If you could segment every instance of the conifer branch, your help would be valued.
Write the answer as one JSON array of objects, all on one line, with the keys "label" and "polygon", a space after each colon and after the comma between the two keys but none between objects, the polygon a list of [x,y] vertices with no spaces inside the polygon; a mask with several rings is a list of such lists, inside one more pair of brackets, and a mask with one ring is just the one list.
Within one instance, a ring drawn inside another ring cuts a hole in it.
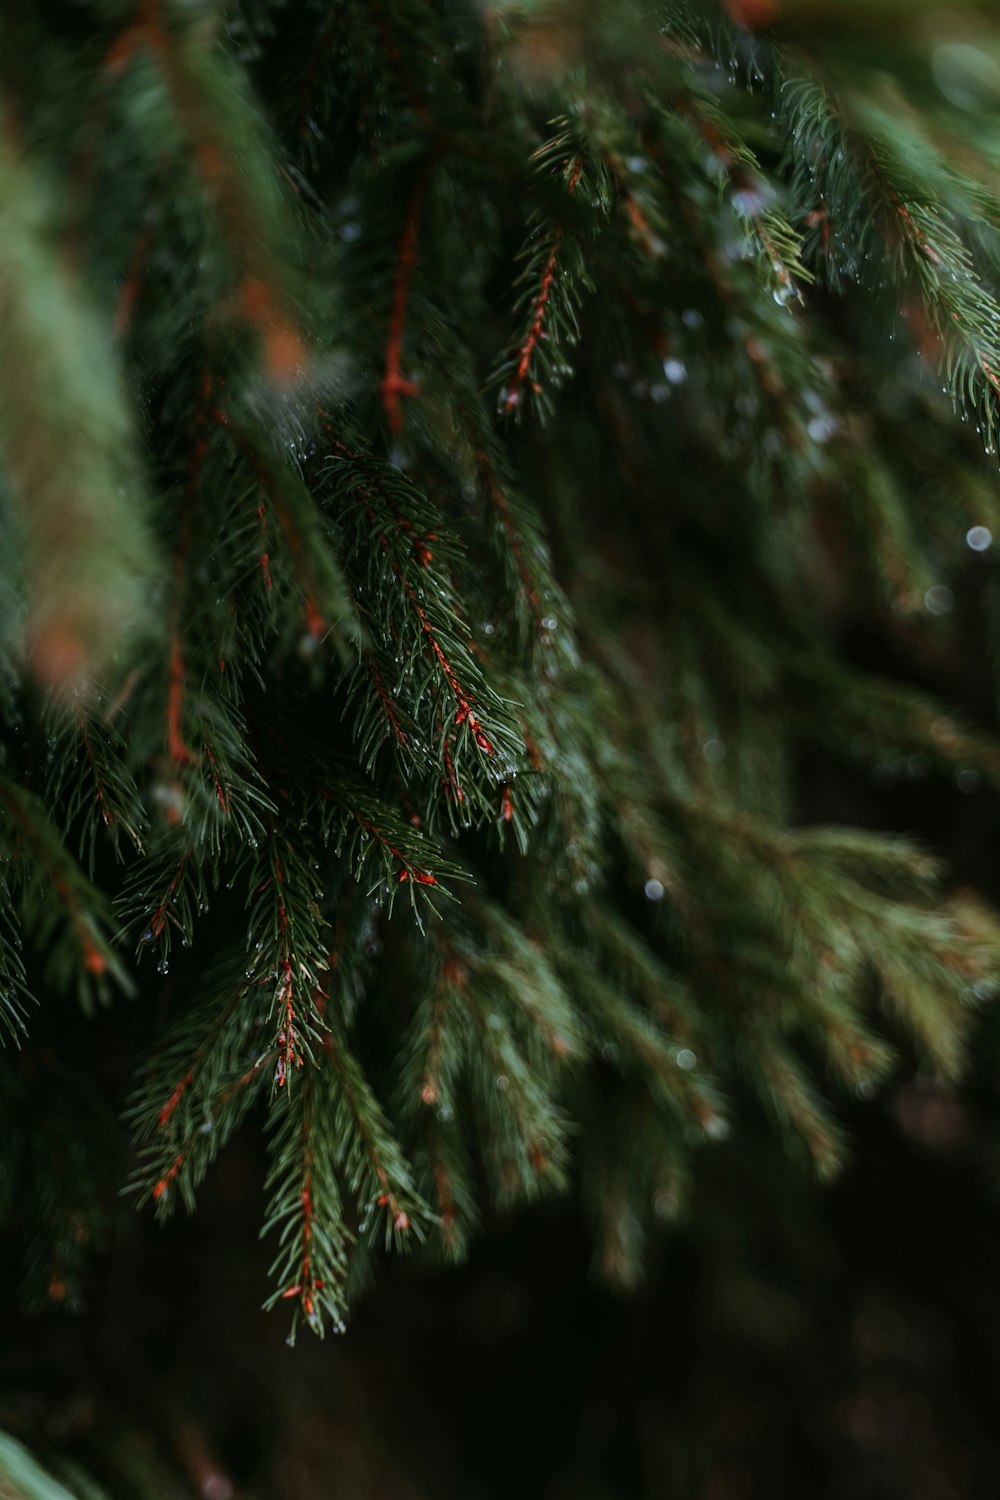
[{"label": "conifer branch", "polygon": [[[268,1078],[276,1052],[265,1044],[264,1019],[253,1005],[256,983],[248,973],[241,953],[228,956],[201,983],[198,1004],[179,1014],[144,1078],[138,1084],[127,1112],[141,1159],[130,1185],[140,1204],[152,1199],[161,1218],[172,1212],[178,1194],[190,1212],[194,1208],[197,1189],[220,1150],[231,1137]],[[258,1052],[248,1066],[248,1044]]]},{"label": "conifer branch", "polygon": [[417,262],[417,238],[421,207],[426,185],[427,167],[419,172],[408,203],[400,244],[385,358],[385,374],[380,390],[383,405],[391,430],[398,434],[404,425],[400,400],[401,396],[414,397],[419,393],[418,385],[402,375],[402,348],[407,304],[412,276]]},{"label": "conifer branch", "polygon": [[265,373],[274,384],[283,387],[301,377],[308,363],[305,344],[292,316],[287,288],[287,249],[276,229],[286,227],[278,186],[259,120],[244,95],[239,78],[201,27],[181,19],[158,0],[140,0],[133,20],[120,31],[105,60],[104,71],[112,83],[132,65],[139,50],[147,52],[162,83],[177,124],[190,146],[194,169],[201,183],[237,277],[228,310],[253,328],[259,338]]},{"label": "conifer branch", "polygon": [[66,704],[103,678],[111,664],[119,631],[137,629],[143,617],[141,593],[158,569],[144,514],[143,488],[128,410],[113,356],[85,293],[65,275],[52,250],[37,185],[0,137],[0,325],[9,375],[0,385],[0,441],[10,490],[18,508],[22,575],[17,584],[28,593],[23,643],[37,680]]},{"label": "conifer branch", "polygon": [[[392,714],[374,718],[363,710],[356,729],[368,731],[362,750],[370,765],[379,722],[386,726],[404,762],[426,774],[436,772],[451,822],[493,813],[493,789],[509,768],[516,768],[522,742],[509,707],[490,685],[474,654],[447,564],[461,556],[453,538],[425,524],[426,502],[397,474],[358,455],[343,457],[328,471],[340,495],[352,502],[341,522],[351,537],[344,561],[373,646],[352,680],[355,693],[369,685],[373,664],[381,686],[380,703],[392,703]],[[420,731],[398,734],[403,712]],[[388,613],[374,614],[367,600],[390,602]]]},{"label": "conifer branch", "polygon": [[89,1007],[94,996],[105,998],[109,978],[127,993],[132,988],[110,940],[107,902],[70,857],[58,830],[51,822],[38,798],[6,778],[0,778],[0,810],[3,814],[12,880],[16,883],[23,923],[45,959],[48,973],[54,984],[74,983],[85,1006]]},{"label": "conifer branch", "polygon": [[[570,370],[567,352],[579,339],[577,312],[583,290],[592,287],[577,240],[566,241],[564,224],[558,223],[543,237],[540,232],[545,222],[540,212],[534,216],[528,242],[520,257],[525,263],[516,283],[522,289],[514,312],[526,325],[519,343],[499,364],[491,383],[500,387],[500,411],[519,417],[529,396],[534,396],[543,415],[551,409],[551,389],[557,389]],[[572,198],[584,180],[584,163],[568,133],[564,132],[536,150],[532,159],[539,173],[557,173],[564,182],[567,197]],[[585,184],[584,197],[591,198],[596,193]]]},{"label": "conifer branch", "polygon": [[344,1290],[347,1272],[347,1250],[352,1238],[346,1226],[334,1158],[336,1145],[329,1072],[309,1069],[296,1089],[281,1094],[280,1107],[272,1111],[273,1128],[270,1140],[272,1163],[266,1186],[273,1194],[261,1234],[277,1233],[279,1246],[270,1271],[278,1286],[264,1305],[271,1308],[283,1299],[294,1303],[290,1341],[294,1341],[300,1318],[304,1318],[313,1332],[323,1336],[328,1322],[335,1332],[344,1332],[346,1309]]},{"label": "conifer branch", "polygon": [[14,906],[9,883],[5,875],[0,875],[0,1027],[16,1045],[27,1032],[27,1006],[34,998],[29,990],[21,948],[21,936],[18,924],[14,916]]},{"label": "conifer branch", "polygon": [[[853,61],[837,19],[759,5],[548,6],[524,16],[406,0],[314,8],[229,6],[211,22],[164,0],[132,0],[121,13],[56,18],[20,6],[0,70],[8,111],[0,145],[0,499],[10,543],[0,556],[0,1026],[20,1044],[30,986],[53,1014],[44,1045],[68,1077],[134,1067],[135,1193],[161,1216],[194,1202],[211,1164],[255,1106],[266,1119],[273,1303],[291,1302],[292,1327],[339,1328],[369,1254],[421,1239],[456,1259],[491,1204],[526,1203],[579,1181],[604,1273],[631,1284],[652,1231],[681,1212],[693,1163],[761,1104],[777,1129],[827,1177],[846,1154],[836,1100],[868,1092],[909,1060],[951,1082],[975,1054],[977,1007],[1000,975],[1000,929],[964,896],[942,897],[944,870],[915,843],[817,823],[829,803],[867,825],[882,780],[928,776],[936,807],[1000,784],[994,679],[1000,506],[913,348],[994,443],[1000,375],[1000,208],[987,141],[964,140],[985,112],[937,87],[929,33],[891,39],[876,16],[864,28],[873,67]],[[107,1037],[59,1015],[62,991],[124,982],[110,914],[139,946],[142,1005]],[[0,1089],[15,1155],[44,1077],[2,1056]],[[59,1100],[59,1138],[90,1144],[88,1105]],[[39,1268],[61,1265],[59,1215],[47,1210]],[[515,259],[513,316],[496,288]],[[517,420],[555,411],[559,431]],[[911,337],[890,339],[891,303]]]}]

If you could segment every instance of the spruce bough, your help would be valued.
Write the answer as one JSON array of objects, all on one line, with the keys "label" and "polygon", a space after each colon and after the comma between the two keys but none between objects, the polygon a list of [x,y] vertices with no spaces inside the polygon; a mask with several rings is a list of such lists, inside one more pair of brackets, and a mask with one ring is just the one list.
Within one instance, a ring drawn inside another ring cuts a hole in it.
[{"label": "spruce bough", "polygon": [[[957,42],[931,9],[901,42],[891,5],[556,4],[486,9],[395,0],[202,8],[145,0],[136,5],[6,7],[0,14],[0,501],[4,504],[0,985],[4,1215],[24,1236],[28,1285],[41,1301],[74,1302],[88,1254],[114,1231],[132,1136],[131,1189],[147,1212],[189,1207],[236,1128],[265,1131],[272,1293],[297,1326],[342,1329],[352,1288],[380,1247],[462,1256],[483,1210],[577,1187],[588,1203],[600,1271],[630,1283],[658,1221],[684,1212],[698,1155],[760,1105],[823,1177],[843,1163],[836,1093],[870,1094],[903,1055],[957,1080],[977,1006],[991,995],[1000,942],[994,917],[907,839],[795,821],[802,758],[819,753],[875,774],[1000,779],[1000,740],[902,679],[948,647],[960,581],[996,616],[991,537],[1000,534],[993,453],[1000,372],[997,28],[975,5]],[[850,633],[862,629],[917,666],[890,679],[860,666]],[[115,1045],[97,1011],[114,1002]]]}]

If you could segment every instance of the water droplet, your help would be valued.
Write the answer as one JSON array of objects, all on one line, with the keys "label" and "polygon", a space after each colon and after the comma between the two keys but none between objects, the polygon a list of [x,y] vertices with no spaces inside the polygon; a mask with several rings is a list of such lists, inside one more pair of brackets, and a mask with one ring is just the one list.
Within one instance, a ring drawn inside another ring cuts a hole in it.
[{"label": "water droplet", "polygon": [[662,900],[665,893],[665,888],[660,880],[650,878],[645,884],[644,889],[644,893],[647,899],[651,901],[657,901]]},{"label": "water droplet", "polygon": [[695,1068],[697,1060],[695,1053],[690,1048],[681,1048],[677,1053],[674,1060],[677,1066],[684,1071],[690,1071]]},{"label": "water droplet", "polygon": [[933,585],[924,593],[924,607],[932,615],[939,616],[947,614],[954,608],[954,596],[951,590],[945,585]]},{"label": "water droplet", "polygon": [[688,372],[684,363],[676,358],[669,358],[663,361],[663,371],[666,378],[671,384],[682,384],[687,378]]},{"label": "water droplet", "polygon": [[973,551],[982,552],[988,549],[992,543],[992,534],[986,526],[977,525],[970,528],[966,534],[966,543]]},{"label": "water droplet", "polygon": [[727,748],[724,742],[717,738],[710,738],[702,745],[702,752],[705,759],[710,765],[715,765],[720,763],[726,758]]},{"label": "water droplet", "polygon": [[231,1500],[234,1493],[233,1487],[229,1479],[221,1473],[214,1472],[207,1475],[201,1483],[201,1494],[205,1500]]},{"label": "water droplet", "polygon": [[764,180],[746,183],[734,192],[731,199],[733,207],[738,214],[748,218],[753,218],[761,214],[773,199],[773,191]]},{"label": "water droplet", "polygon": [[810,438],[817,443],[824,443],[837,432],[838,423],[832,415],[816,416],[810,419],[807,425],[807,431]]}]

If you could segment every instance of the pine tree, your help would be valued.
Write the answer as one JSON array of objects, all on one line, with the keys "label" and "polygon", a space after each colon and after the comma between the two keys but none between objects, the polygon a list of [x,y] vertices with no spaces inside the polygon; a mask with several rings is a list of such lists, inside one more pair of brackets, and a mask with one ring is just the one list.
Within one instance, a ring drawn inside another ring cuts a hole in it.
[{"label": "pine tree", "polygon": [[[1000,963],[996,920],[913,840],[801,817],[801,780],[817,756],[858,767],[875,779],[953,777],[963,792],[1000,781],[995,692],[1000,223],[997,30],[988,7],[969,4],[953,37],[934,6],[752,0],[475,6],[391,0],[205,5],[4,1],[0,11],[0,502],[3,506],[0,1019],[1,1210],[32,1299],[71,1306],[123,1213],[191,1210],[233,1132],[264,1132],[272,1283],[262,1294],[296,1329],[343,1330],[352,1293],[384,1249],[462,1258],[484,1210],[570,1190],[586,1200],[600,1274],[633,1284],[649,1237],[683,1212],[700,1156],[759,1109],[823,1179],[845,1160],[837,1096],[868,1098],[900,1061],[957,1080]],[[940,663],[962,638],[961,583],[991,680],[978,724],[953,713]]]}]

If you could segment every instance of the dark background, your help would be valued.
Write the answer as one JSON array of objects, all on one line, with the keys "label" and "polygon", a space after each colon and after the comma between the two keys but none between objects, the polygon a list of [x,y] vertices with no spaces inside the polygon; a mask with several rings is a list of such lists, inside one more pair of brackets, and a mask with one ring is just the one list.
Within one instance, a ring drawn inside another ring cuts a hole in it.
[{"label": "dark background", "polygon": [[611,1295],[589,1275],[587,1231],[571,1203],[547,1206],[489,1226],[466,1267],[444,1271],[399,1261],[382,1264],[376,1289],[362,1299],[346,1337],[285,1347],[286,1318],[257,1313],[267,1256],[252,1249],[259,1212],[256,1166],[237,1149],[223,1161],[197,1219],[123,1234],[91,1280],[86,1310],[4,1318],[0,1424],[31,1442],[54,1463],[80,1457],[116,1498],[143,1494],[286,1497],[595,1497],[689,1496],[712,1500],[809,1495],[851,1500],[969,1500],[996,1495],[1000,1477],[1000,1288],[996,1273],[1000,1220],[990,1181],[991,1123],[982,1099],[947,1100],[931,1086],[909,1081],[854,1113],[855,1162],[832,1189],[816,1189],[763,1134],[748,1133],[703,1158],[689,1220],[664,1232],[643,1286],[631,1296]]}]

